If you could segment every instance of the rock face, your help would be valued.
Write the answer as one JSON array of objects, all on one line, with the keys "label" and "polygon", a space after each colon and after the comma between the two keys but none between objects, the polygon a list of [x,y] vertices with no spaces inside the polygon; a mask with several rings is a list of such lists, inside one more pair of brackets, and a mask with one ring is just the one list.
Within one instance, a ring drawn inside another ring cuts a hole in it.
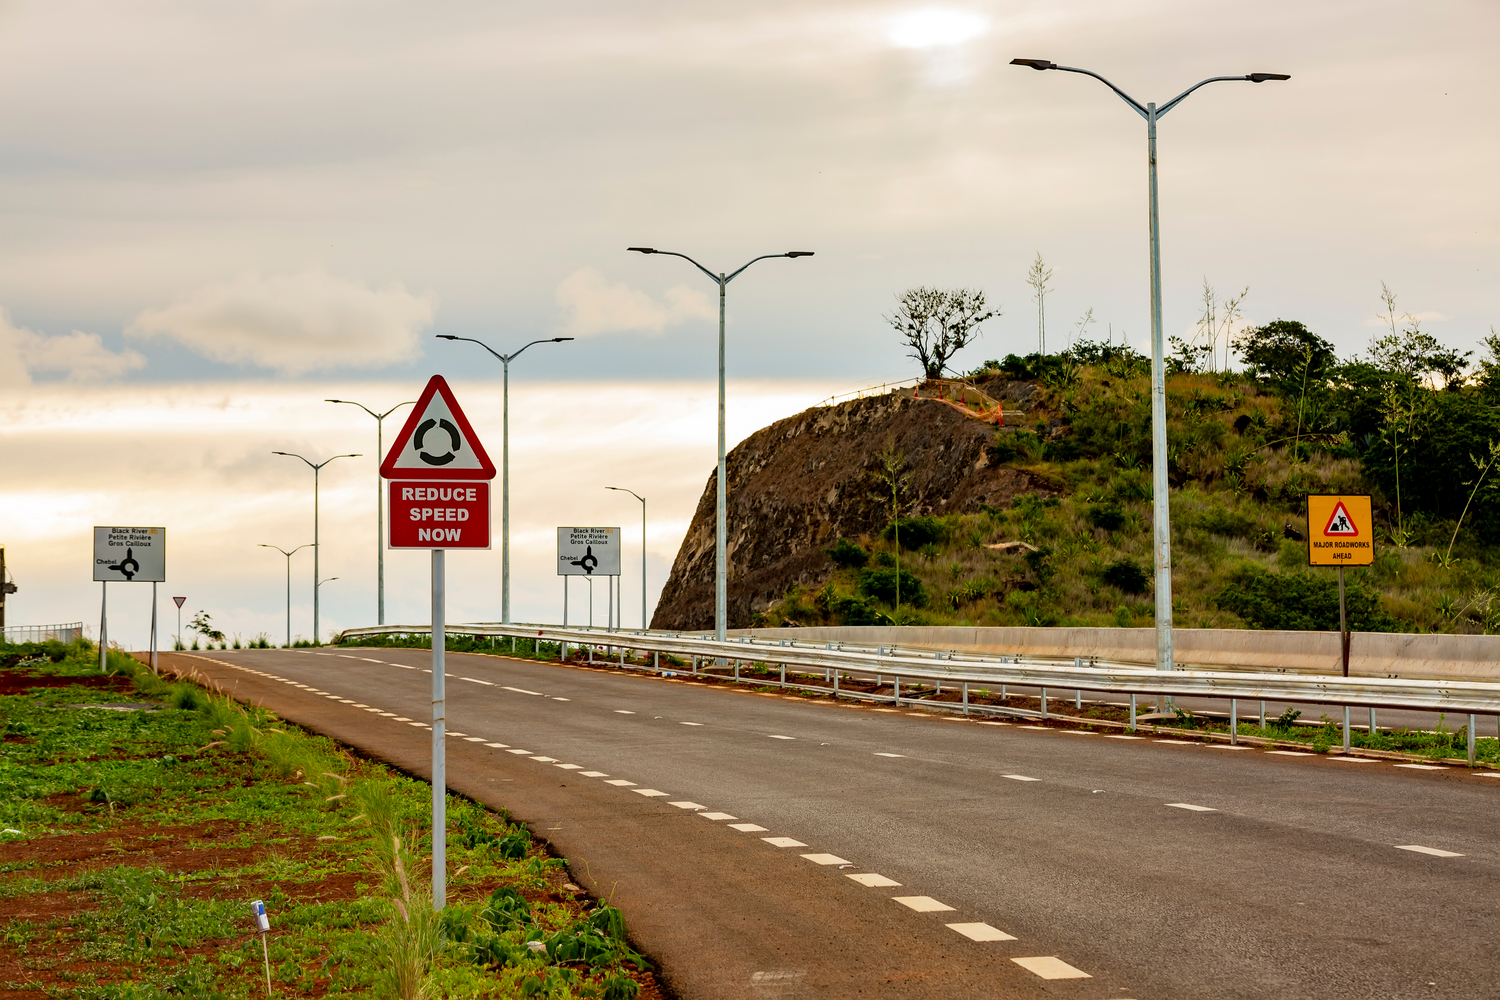
[{"label": "rock face", "polygon": [[[915,399],[901,392],[812,409],[772,424],[750,436],[727,455],[728,628],[749,627],[752,616],[795,586],[821,586],[834,567],[824,551],[841,537],[853,538],[882,530],[890,518],[890,490],[874,475],[888,446],[905,455],[904,474],[910,474],[904,501],[912,513],[938,515],[979,511],[982,504],[1005,507],[1017,493],[1053,491],[1021,469],[991,465],[987,452],[997,430],[936,399]],[[651,622],[653,628],[677,630],[709,629],[713,627],[715,478],[711,473]]]}]

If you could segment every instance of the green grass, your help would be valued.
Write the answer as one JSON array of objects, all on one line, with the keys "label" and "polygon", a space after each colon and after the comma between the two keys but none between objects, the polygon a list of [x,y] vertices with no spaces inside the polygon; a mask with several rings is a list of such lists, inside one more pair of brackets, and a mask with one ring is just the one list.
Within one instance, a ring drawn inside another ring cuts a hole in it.
[{"label": "green grass", "polygon": [[[565,862],[547,856],[521,826],[464,798],[449,798],[449,908],[434,917],[425,880],[427,785],[351,754],[331,741],[299,730],[263,710],[244,708],[189,683],[156,678],[133,660],[111,651],[108,665],[121,676],[114,690],[100,691],[96,649],[83,644],[45,649],[0,647],[0,678],[26,673],[78,679],[80,685],[39,687],[0,698],[5,742],[0,757],[0,826],[4,843],[24,842],[42,856],[0,865],[0,898],[72,899],[60,916],[0,925],[0,935],[20,965],[6,977],[46,995],[96,998],[247,997],[265,992],[262,946],[251,930],[249,901],[263,898],[273,925],[267,942],[277,996],[634,997],[643,960],[629,949],[617,909],[593,905],[565,887]],[[68,706],[145,701],[160,708],[126,712]],[[524,919],[496,918],[496,899],[524,908]]]}]

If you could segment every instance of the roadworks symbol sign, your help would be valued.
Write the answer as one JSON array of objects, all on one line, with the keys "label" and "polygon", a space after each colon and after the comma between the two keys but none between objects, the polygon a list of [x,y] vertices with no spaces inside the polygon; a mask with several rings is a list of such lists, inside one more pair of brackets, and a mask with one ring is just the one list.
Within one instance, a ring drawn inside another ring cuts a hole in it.
[{"label": "roadworks symbol sign", "polygon": [[1355,523],[1349,514],[1342,500],[1337,503],[1323,531],[1325,536],[1334,536],[1357,537],[1360,533]]},{"label": "roadworks symbol sign", "polygon": [[496,470],[442,376],[434,374],[428,382],[380,468],[381,476],[388,479],[456,480],[486,480],[494,478]]}]

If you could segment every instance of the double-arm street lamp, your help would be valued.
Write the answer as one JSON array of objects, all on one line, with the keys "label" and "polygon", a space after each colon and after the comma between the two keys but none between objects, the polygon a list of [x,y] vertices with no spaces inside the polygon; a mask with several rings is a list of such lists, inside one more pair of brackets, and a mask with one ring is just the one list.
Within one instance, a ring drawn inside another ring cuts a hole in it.
[{"label": "double-arm street lamp", "polygon": [[1199,82],[1159,107],[1154,103],[1142,104],[1100,75],[1088,70],[1058,65],[1047,60],[1017,58],[1010,63],[1040,71],[1055,70],[1090,76],[1105,84],[1131,108],[1146,120],[1148,144],[1150,291],[1152,338],[1153,531],[1157,649],[1157,667],[1163,670],[1173,670],[1171,554],[1166,434],[1166,407],[1161,296],[1156,134],[1156,121],[1195,91],[1212,82],[1235,81],[1255,83],[1290,80],[1288,74],[1266,73],[1214,77]]},{"label": "double-arm street lamp", "polygon": [[357,402],[338,399],[326,399],[327,402],[357,406],[377,420],[377,475],[376,479],[377,491],[377,624],[384,625],[383,555],[384,549],[383,512],[383,481],[379,475],[379,465],[384,456],[383,441],[383,420],[402,406],[413,405],[415,401],[405,401],[394,406],[383,413],[378,413]]},{"label": "double-arm street lamp", "polygon": [[476,343],[501,361],[503,369],[502,446],[502,624],[511,623],[510,602],[509,494],[508,453],[508,367],[510,362],[531,346],[541,343],[559,343],[575,340],[571,337],[546,338],[532,341],[509,354],[501,354],[479,340],[451,335],[436,335],[438,339]]},{"label": "double-arm street lamp", "polygon": [[290,608],[291,602],[290,563],[291,556],[302,548],[309,547],[314,543],[305,543],[289,551],[282,549],[278,546],[258,542],[258,547],[269,547],[281,552],[287,559],[286,570],[286,647],[291,648]]},{"label": "double-arm street lamp", "polygon": [[344,454],[333,456],[320,463],[314,463],[301,455],[274,450],[273,454],[299,458],[314,471],[314,553],[313,580],[314,584],[313,605],[313,630],[312,641],[315,646],[320,642],[319,635],[319,557],[320,553],[319,534],[319,475],[321,468],[339,458],[348,457],[363,457],[359,454]]},{"label": "double-arm street lamp", "polygon": [[714,273],[686,254],[645,247],[628,247],[627,251],[650,255],[661,254],[679,257],[689,262],[717,284],[719,292],[718,387],[718,439],[716,485],[715,619],[715,634],[718,641],[725,641],[727,624],[726,480],[725,382],[725,301],[727,284],[753,264],[763,259],[809,257],[815,254],[811,251],[795,251],[757,256],[732,273]]},{"label": "double-arm street lamp", "polygon": [[642,542],[641,565],[642,587],[641,601],[642,611],[642,630],[648,629],[649,625],[647,617],[646,572],[646,502],[645,498],[626,488],[608,486],[607,490],[627,492],[641,502],[642,508]]}]

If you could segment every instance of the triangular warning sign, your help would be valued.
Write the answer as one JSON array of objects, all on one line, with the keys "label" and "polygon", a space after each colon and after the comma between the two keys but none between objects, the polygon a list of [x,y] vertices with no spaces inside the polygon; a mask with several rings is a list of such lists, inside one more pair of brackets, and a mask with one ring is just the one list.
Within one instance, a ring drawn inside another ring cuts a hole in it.
[{"label": "triangular warning sign", "polygon": [[1342,501],[1338,501],[1323,532],[1325,536],[1357,537],[1360,533],[1355,522],[1346,509]]},{"label": "triangular warning sign", "polygon": [[430,379],[380,467],[380,476],[389,479],[405,479],[489,480],[495,477],[496,470],[442,376],[435,375]]}]

